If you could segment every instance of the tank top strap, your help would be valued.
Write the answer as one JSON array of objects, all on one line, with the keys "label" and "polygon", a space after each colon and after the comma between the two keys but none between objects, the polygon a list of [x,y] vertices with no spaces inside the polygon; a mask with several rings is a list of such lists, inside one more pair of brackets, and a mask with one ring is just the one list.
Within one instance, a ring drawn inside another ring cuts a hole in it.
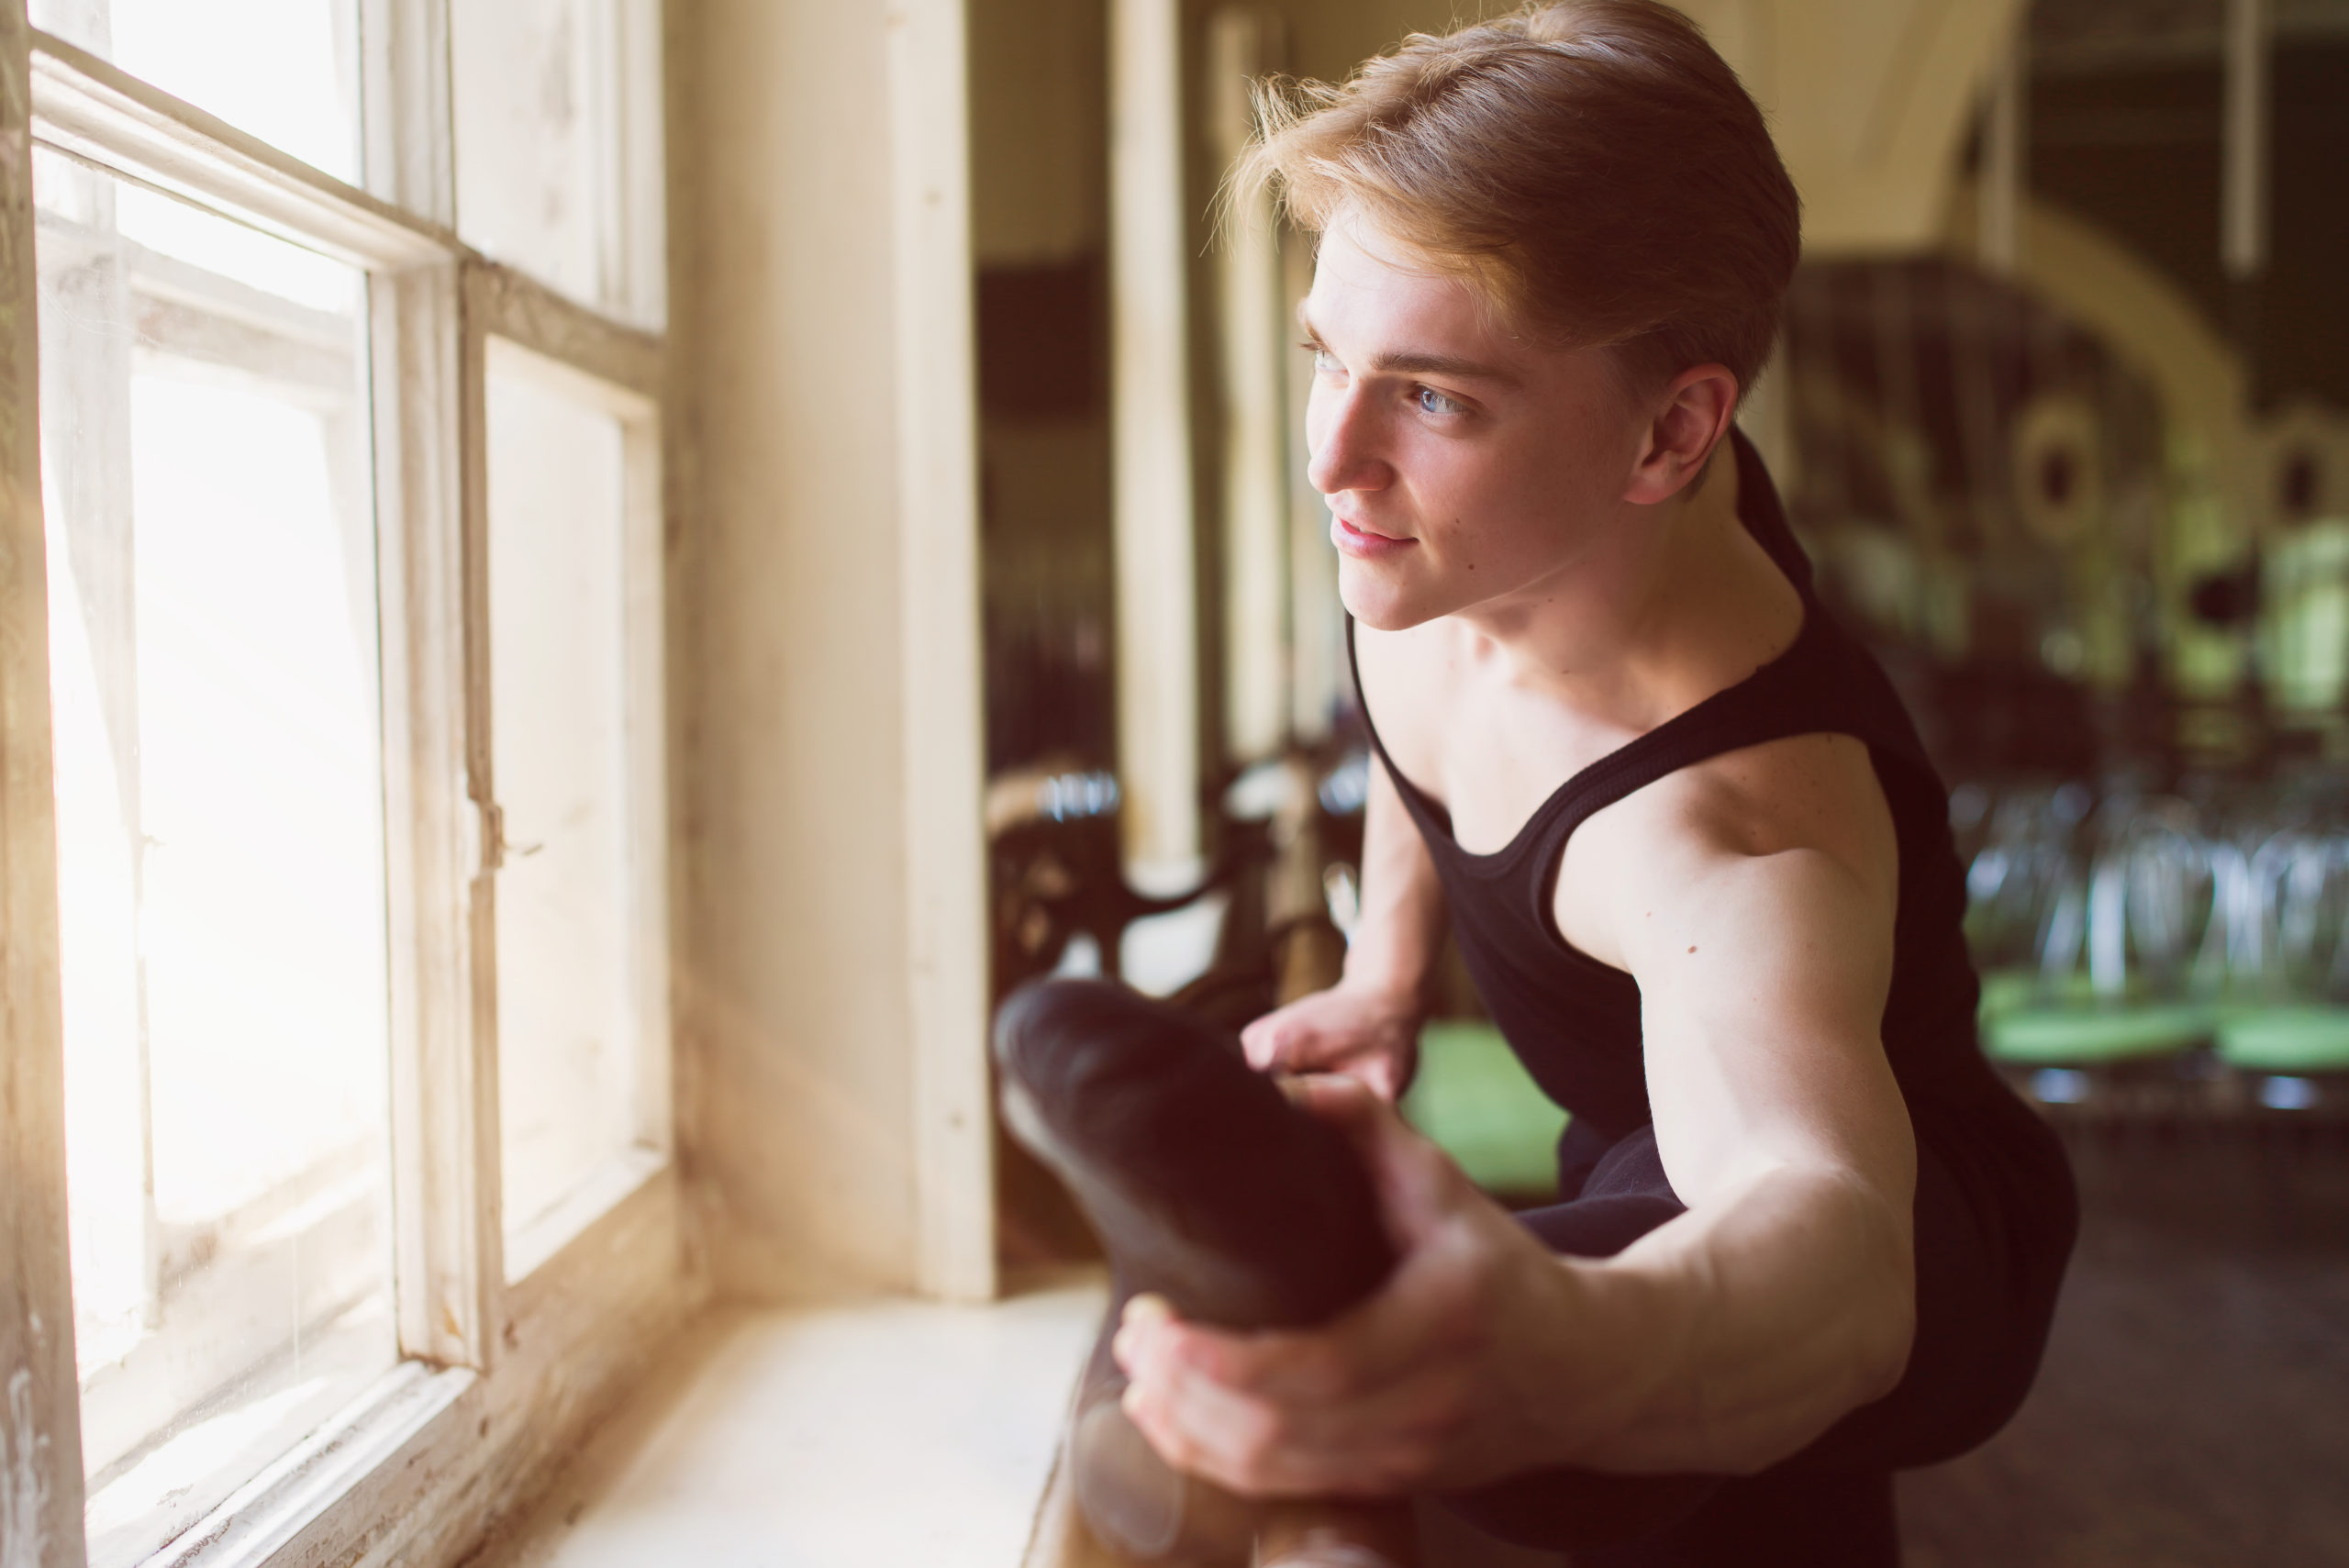
[{"label": "tank top strap", "polygon": [[1842,637],[1806,594],[1806,619],[1794,643],[1764,668],[1597,761],[1569,780],[1542,810],[1537,831],[1526,846],[1536,864],[1547,866],[1577,827],[1595,813],[1675,773],[1736,751],[1804,734],[1850,735],[1877,751],[1907,752],[1906,727],[1883,724],[1865,689],[1852,679],[1854,670]]},{"label": "tank top strap", "polygon": [[[1356,624],[1350,613],[1343,617],[1348,673],[1353,689],[1355,707],[1377,764],[1383,768],[1430,850],[1439,861],[1464,862],[1470,859],[1453,838],[1448,809],[1420,790],[1394,761],[1384,743],[1364,692],[1356,644]],[[1546,811],[1553,802],[1547,802],[1542,809]]]},{"label": "tank top strap", "polygon": [[1796,588],[1802,602],[1804,621],[1794,642],[1771,662],[1595,762],[1568,781],[1537,815],[1526,851],[1546,870],[1578,825],[1599,810],[1668,775],[1731,751],[1803,734],[1842,734],[1864,742],[1873,756],[1939,784],[1911,720],[1880,666],[1835,620],[1815,595],[1812,564],[1792,530],[1774,482],[1751,439],[1734,428],[1731,436],[1739,473],[1739,520]]},{"label": "tank top strap", "polygon": [[1811,564],[1791,529],[1768,472],[1742,431],[1731,431],[1739,470],[1739,519],[1798,592],[1804,618],[1794,642],[1765,666],[1590,764],[1560,785],[1535,811],[1509,845],[1490,854],[1468,854],[1452,839],[1448,811],[1422,792],[1394,763],[1364,700],[1352,617],[1346,620],[1347,651],[1360,713],[1373,748],[1438,857],[1488,877],[1521,869],[1528,861],[1545,871],[1574,829],[1598,811],[1669,774],[1730,751],[1803,734],[1841,733],[1862,740],[1874,752],[1931,770],[1909,717],[1881,670],[1834,622],[1814,594]]},{"label": "tank top strap", "polygon": [[1812,564],[1794,535],[1776,487],[1757,449],[1742,429],[1731,427],[1731,440],[1738,478],[1738,510],[1741,522],[1804,598],[1807,607],[1810,606],[1814,587]]}]

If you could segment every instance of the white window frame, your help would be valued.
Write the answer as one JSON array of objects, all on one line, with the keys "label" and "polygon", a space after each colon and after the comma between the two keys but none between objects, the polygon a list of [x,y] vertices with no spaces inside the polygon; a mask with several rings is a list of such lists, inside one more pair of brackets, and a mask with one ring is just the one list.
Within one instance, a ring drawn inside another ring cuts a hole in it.
[{"label": "white window frame", "polygon": [[[593,407],[618,423],[622,441],[624,713],[630,907],[636,916],[633,1139],[629,1148],[607,1159],[558,1206],[501,1242],[500,1278],[518,1282],[562,1251],[616,1201],[668,1166],[674,1147],[667,879],[667,806],[662,642],[662,518],[660,404],[664,362],[660,340],[616,326],[508,270],[478,264],[466,272],[467,428],[464,439],[468,529],[467,647],[489,649],[486,393],[488,375],[501,369],[540,381],[568,400]],[[478,801],[495,802],[488,681],[485,670],[472,690],[473,733],[479,740],[468,770]],[[484,806],[492,872],[505,862],[503,815],[493,804]],[[474,917],[494,933],[494,909]]]},{"label": "white window frame", "polygon": [[[148,1568],[446,1562],[478,1538],[505,1503],[529,1493],[645,1354],[698,1307],[707,1287],[688,1266],[689,1215],[671,1142],[665,682],[660,417],[667,384],[665,343],[482,259],[455,238],[446,0],[360,0],[369,191],[345,184],[28,25],[24,0],[0,0],[0,1562],[11,1568],[82,1568],[83,1501],[66,1218],[45,566],[39,470],[37,339],[29,146],[36,140],[367,271],[381,619],[391,968],[395,1294],[401,1364],[357,1402],[150,1561]],[[610,1207],[509,1284],[500,1213],[493,899],[502,848],[489,754],[485,379],[493,338],[559,362],[608,389],[626,432],[629,528],[630,793],[639,860],[650,1047],[639,1135],[651,1152],[599,1187]]]}]

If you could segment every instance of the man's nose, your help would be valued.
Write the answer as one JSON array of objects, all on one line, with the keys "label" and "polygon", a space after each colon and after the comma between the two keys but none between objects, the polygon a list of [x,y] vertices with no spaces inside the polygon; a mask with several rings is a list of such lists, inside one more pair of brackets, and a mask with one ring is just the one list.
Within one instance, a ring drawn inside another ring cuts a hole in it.
[{"label": "man's nose", "polygon": [[1308,480],[1319,493],[1328,495],[1343,492],[1383,488],[1391,476],[1391,470],[1381,454],[1376,422],[1354,391],[1351,389],[1333,397],[1325,406],[1317,440],[1313,443],[1307,472]]}]

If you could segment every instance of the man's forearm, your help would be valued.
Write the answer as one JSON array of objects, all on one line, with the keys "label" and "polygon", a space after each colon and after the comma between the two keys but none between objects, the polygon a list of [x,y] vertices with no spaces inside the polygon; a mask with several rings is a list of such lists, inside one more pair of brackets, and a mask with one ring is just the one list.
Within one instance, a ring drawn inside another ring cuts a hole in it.
[{"label": "man's forearm", "polygon": [[1889,1199],[1855,1175],[1825,1168],[1779,1166],[1765,1170],[1734,1192],[1651,1233],[1614,1260],[1561,1262],[1570,1297],[1545,1353],[1544,1411],[1535,1418],[1542,1461],[1624,1473],[1751,1473],[1794,1453],[1847,1412],[1891,1390],[1904,1371],[1914,1325],[1914,1280],[1909,1224]]}]

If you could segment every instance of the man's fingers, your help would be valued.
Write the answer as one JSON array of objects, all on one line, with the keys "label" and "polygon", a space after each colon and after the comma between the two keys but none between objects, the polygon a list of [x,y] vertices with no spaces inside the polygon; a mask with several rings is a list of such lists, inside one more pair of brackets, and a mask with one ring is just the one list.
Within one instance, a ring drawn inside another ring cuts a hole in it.
[{"label": "man's fingers", "polygon": [[1454,1275],[1457,1258],[1421,1252],[1369,1300],[1330,1323],[1311,1330],[1231,1331],[1185,1322],[1158,1296],[1138,1296],[1126,1308],[1112,1349],[1132,1380],[1123,1403],[1139,1429],[1169,1462],[1247,1495],[1378,1494],[1418,1484],[1454,1435],[1465,1407],[1459,1347],[1439,1343],[1460,1333],[1474,1336],[1489,1314]]},{"label": "man's fingers", "polygon": [[1368,1086],[1349,1073],[1319,1073],[1292,1077],[1286,1084],[1293,1103],[1353,1135],[1366,1119],[1375,1117],[1380,1102]]},{"label": "man's fingers", "polygon": [[1152,1292],[1132,1296],[1121,1309],[1119,1325],[1111,1340],[1111,1357],[1130,1379],[1154,1374],[1182,1323],[1165,1298]]},{"label": "man's fingers", "polygon": [[1425,1318],[1432,1306],[1422,1268],[1408,1262],[1389,1284],[1330,1323],[1305,1330],[1230,1331],[1182,1321],[1156,1296],[1137,1297],[1128,1307],[1112,1345],[1113,1354],[1134,1380],[1177,1387],[1195,1378],[1243,1396],[1303,1407],[1334,1407],[1366,1397],[1408,1374],[1425,1352]]},{"label": "man's fingers", "polygon": [[1120,1403],[1152,1448],[1174,1467],[1204,1477],[1243,1496],[1264,1496],[1325,1492],[1353,1466],[1341,1429],[1336,1451],[1322,1444],[1298,1440],[1308,1429],[1294,1407],[1225,1385],[1179,1363],[1127,1387]]},{"label": "man's fingers", "polygon": [[1132,1377],[1178,1381],[1195,1376],[1251,1396],[1294,1385],[1293,1361],[1316,1355],[1315,1337],[1271,1331],[1232,1331],[1187,1322],[1175,1316],[1162,1297],[1142,1295],[1129,1303],[1112,1343],[1113,1353]]},{"label": "man's fingers", "polygon": [[1275,1013],[1255,1021],[1241,1033],[1243,1050],[1252,1066],[1260,1071],[1305,1070],[1319,1066],[1329,1054],[1325,1032],[1309,1019]]},{"label": "man's fingers", "polygon": [[1307,1399],[1279,1397],[1219,1383],[1197,1366],[1175,1362],[1131,1384],[1123,1396],[1124,1408],[1152,1445],[1171,1464],[1250,1496],[1341,1494],[1381,1494],[1410,1485],[1428,1463],[1442,1424],[1424,1418],[1425,1397],[1406,1385],[1379,1390],[1362,1396]]}]

